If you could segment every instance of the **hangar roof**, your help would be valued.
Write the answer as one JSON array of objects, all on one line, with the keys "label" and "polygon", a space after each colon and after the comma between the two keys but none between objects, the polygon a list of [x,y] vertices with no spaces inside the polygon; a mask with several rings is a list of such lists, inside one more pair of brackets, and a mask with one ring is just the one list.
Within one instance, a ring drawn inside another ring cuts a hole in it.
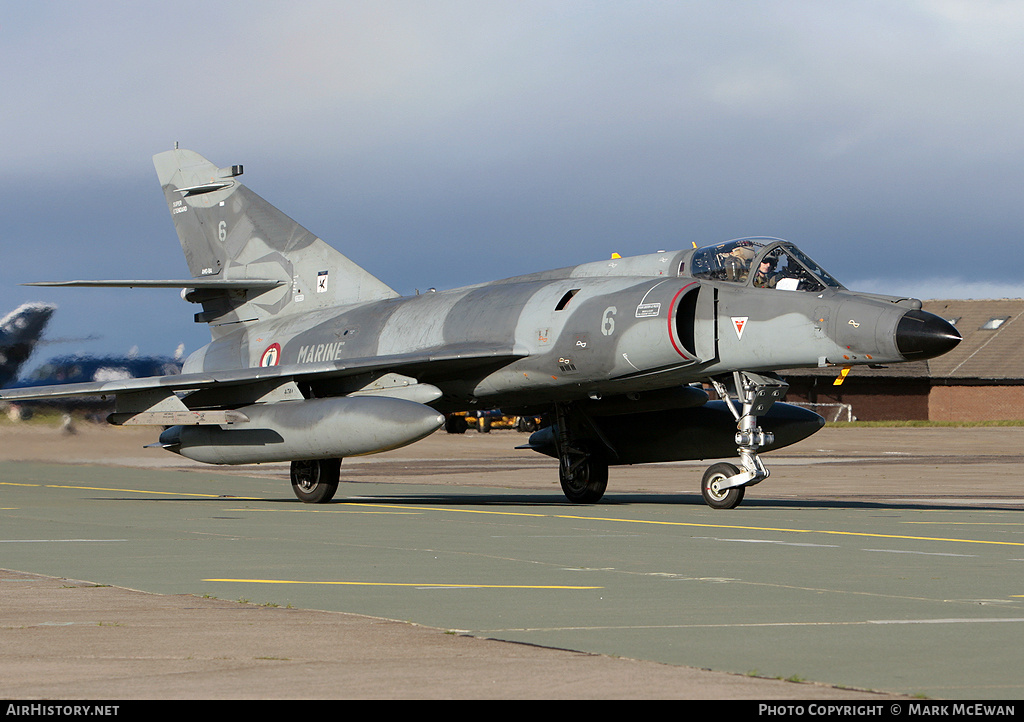
[{"label": "hangar roof", "polygon": [[[933,359],[890,365],[884,368],[855,367],[852,373],[861,378],[929,378],[936,382],[995,381],[1024,382],[1024,299],[993,299],[989,300],[928,300],[923,302],[923,309],[952,322],[964,339],[952,351]],[[836,367],[820,369],[798,369],[779,371],[782,377],[837,376]]]},{"label": "hangar roof", "polygon": [[994,300],[933,300],[924,302],[924,309],[944,318],[952,323],[963,337],[963,341],[949,353],[927,361],[929,374],[934,379],[1024,379],[1024,299],[998,299]]}]

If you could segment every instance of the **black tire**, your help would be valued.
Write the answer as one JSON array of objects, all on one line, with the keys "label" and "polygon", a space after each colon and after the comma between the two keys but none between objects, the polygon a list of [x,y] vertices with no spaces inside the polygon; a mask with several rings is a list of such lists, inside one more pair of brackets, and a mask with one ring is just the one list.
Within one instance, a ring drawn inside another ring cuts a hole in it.
[{"label": "black tire", "polygon": [[448,434],[462,434],[466,432],[468,428],[468,422],[464,416],[451,415],[446,417],[445,424],[445,429]]},{"label": "black tire", "polygon": [[717,490],[717,483],[740,472],[735,465],[728,463],[718,463],[709,467],[702,478],[701,491],[704,501],[711,507],[717,509],[731,509],[737,506],[742,500],[744,496],[745,487],[735,487],[722,491]]},{"label": "black tire", "polygon": [[537,430],[538,426],[534,417],[519,417],[516,426],[517,431],[522,432],[532,432]]},{"label": "black tire", "polygon": [[559,470],[560,485],[569,502],[583,504],[596,503],[602,498],[607,488],[609,467],[606,458],[598,452],[592,452],[587,446],[577,445],[576,451],[561,456]]},{"label": "black tire", "polygon": [[334,496],[339,485],[341,459],[325,459],[321,460],[310,460],[292,461],[290,467],[290,474],[293,491],[298,499],[305,503],[328,503]]}]

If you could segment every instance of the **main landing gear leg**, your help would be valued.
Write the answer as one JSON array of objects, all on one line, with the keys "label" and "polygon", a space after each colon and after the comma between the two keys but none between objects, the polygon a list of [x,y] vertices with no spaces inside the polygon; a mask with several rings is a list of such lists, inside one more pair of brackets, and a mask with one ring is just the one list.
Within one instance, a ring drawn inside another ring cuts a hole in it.
[{"label": "main landing gear leg", "polygon": [[579,440],[577,435],[570,430],[571,419],[568,407],[559,403],[555,409],[557,433],[556,438],[559,462],[559,480],[563,492],[569,501],[575,503],[596,503],[602,498],[607,488],[609,463],[606,456],[597,444]]},{"label": "main landing gear leg", "polygon": [[710,379],[720,398],[725,400],[737,421],[735,440],[742,470],[730,463],[719,463],[708,468],[703,477],[701,487],[702,497],[709,506],[719,509],[732,509],[742,501],[745,488],[763,481],[770,473],[758,455],[759,449],[774,442],[772,434],[761,429],[758,424],[758,417],[766,414],[774,402],[782,398],[789,386],[777,377],[765,376],[749,372],[733,372],[733,385],[735,392],[735,402],[726,385],[717,379]]}]

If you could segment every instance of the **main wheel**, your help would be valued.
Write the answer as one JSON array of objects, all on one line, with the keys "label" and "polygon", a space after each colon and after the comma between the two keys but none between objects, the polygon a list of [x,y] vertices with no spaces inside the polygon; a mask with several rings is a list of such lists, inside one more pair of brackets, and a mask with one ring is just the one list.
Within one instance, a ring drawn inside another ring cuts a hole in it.
[{"label": "main wheel", "polygon": [[535,417],[527,417],[521,416],[517,418],[516,430],[520,432],[532,432],[537,430],[538,426]]},{"label": "main wheel", "polygon": [[312,460],[292,461],[290,467],[291,484],[294,492],[298,499],[305,503],[328,503],[336,493],[339,484],[341,459],[323,459],[321,460]]},{"label": "main wheel", "polygon": [[586,445],[576,445],[575,449],[562,454],[560,459],[559,476],[561,488],[569,501],[575,503],[596,503],[604,496],[608,480],[608,464],[603,454],[591,451]]},{"label": "main wheel", "polygon": [[464,416],[448,415],[445,421],[445,429],[448,434],[462,434],[466,432],[468,428],[468,423]]},{"label": "main wheel", "polygon": [[726,489],[720,489],[719,484],[726,479],[739,473],[739,469],[731,463],[717,463],[708,468],[703,477],[701,487],[702,496],[705,502],[714,509],[730,509],[736,507],[743,499],[745,487],[734,487]]}]

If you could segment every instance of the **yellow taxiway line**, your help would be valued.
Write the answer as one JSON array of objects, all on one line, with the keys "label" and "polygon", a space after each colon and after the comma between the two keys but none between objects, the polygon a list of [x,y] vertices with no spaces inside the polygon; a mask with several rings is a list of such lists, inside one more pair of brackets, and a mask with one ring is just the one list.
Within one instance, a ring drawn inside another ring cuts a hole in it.
[{"label": "yellow taxiway line", "polygon": [[[338,511],[354,507],[385,509],[407,513],[416,512],[439,512],[544,518],[556,518],[580,521],[622,523],[694,528],[720,529],[798,534],[812,534],[952,543],[1024,547],[1024,542],[889,534],[821,529],[806,529],[673,521],[665,521],[577,515],[446,508],[342,501],[329,507],[302,510],[311,512],[318,511],[322,512],[335,511],[339,505]],[[169,492],[146,490],[70,485],[38,484],[23,484],[0,481],[0,485],[23,486],[39,486],[49,488],[101,491],[209,498],[222,498],[226,501],[262,501],[255,497],[226,497],[222,495],[181,492]]]},{"label": "yellow taxiway line", "polygon": [[208,582],[270,584],[340,585],[347,586],[404,587],[427,588],[504,589],[532,589],[555,590],[594,590],[604,588],[597,586],[536,585],[504,585],[469,583],[403,583],[381,582],[337,581],[272,580],[264,579],[232,579],[228,578],[218,579],[210,578],[201,581]]},{"label": "yellow taxiway line", "polygon": [[346,505],[400,509],[404,511],[417,510],[423,511],[535,517],[559,518],[578,521],[607,522],[695,528],[729,529],[729,530],[831,535],[954,543],[980,544],[1024,547],[1024,542],[1001,541],[888,534],[820,529],[802,529],[671,521],[664,521],[578,515],[532,513],[485,510],[458,509],[358,503],[353,502]]}]

